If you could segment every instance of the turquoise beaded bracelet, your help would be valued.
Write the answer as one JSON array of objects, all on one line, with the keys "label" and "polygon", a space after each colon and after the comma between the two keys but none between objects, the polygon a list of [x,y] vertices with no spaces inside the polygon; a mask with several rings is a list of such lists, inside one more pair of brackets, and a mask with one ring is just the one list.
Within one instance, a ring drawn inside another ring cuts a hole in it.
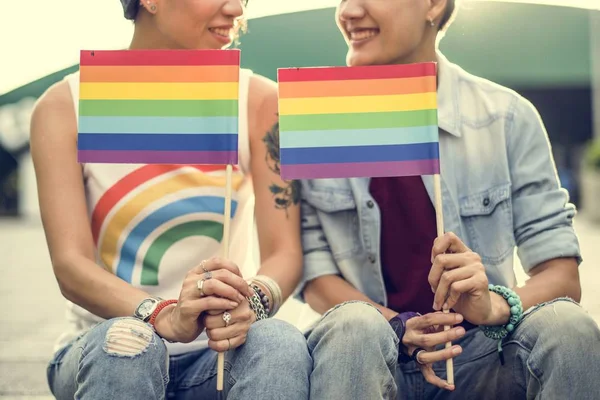
[{"label": "turquoise beaded bracelet", "polygon": [[488,338],[499,340],[505,337],[514,330],[517,323],[521,320],[523,313],[522,303],[519,296],[515,292],[508,288],[503,286],[490,284],[488,288],[489,290],[502,296],[506,300],[510,307],[510,318],[507,324],[498,326],[480,326],[484,333]]},{"label": "turquoise beaded bracelet", "polygon": [[519,296],[512,290],[506,287],[499,285],[494,285],[490,284],[488,287],[489,290],[502,296],[506,300],[510,307],[510,313],[511,315],[507,324],[498,326],[480,326],[481,329],[486,337],[493,339],[498,340],[498,351],[500,359],[502,365],[504,365],[504,359],[502,349],[502,340],[514,330],[517,323],[522,319],[523,313],[522,303]]}]

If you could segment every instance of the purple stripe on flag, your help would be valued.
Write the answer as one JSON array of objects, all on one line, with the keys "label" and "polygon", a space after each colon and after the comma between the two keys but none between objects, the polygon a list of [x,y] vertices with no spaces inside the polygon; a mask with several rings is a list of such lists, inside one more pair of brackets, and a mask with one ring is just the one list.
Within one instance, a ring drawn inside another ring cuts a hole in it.
[{"label": "purple stripe on flag", "polygon": [[238,155],[237,151],[111,151],[82,150],[78,152],[78,162],[83,163],[120,163],[127,164],[131,163],[136,164],[211,164],[234,165],[238,164]]},{"label": "purple stripe on flag", "polygon": [[281,165],[281,177],[286,180],[297,179],[314,179],[337,178],[366,177],[412,176],[419,175],[432,175],[440,173],[439,159],[431,159],[427,160],[398,161],[382,162],[346,163],[316,164],[307,164]]}]

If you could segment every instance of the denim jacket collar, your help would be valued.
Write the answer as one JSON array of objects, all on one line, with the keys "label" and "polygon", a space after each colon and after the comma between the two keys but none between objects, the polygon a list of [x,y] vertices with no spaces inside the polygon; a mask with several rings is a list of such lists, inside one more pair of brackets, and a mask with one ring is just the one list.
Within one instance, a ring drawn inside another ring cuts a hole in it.
[{"label": "denim jacket collar", "polygon": [[437,55],[438,65],[438,79],[439,81],[437,94],[438,110],[438,126],[444,131],[458,137],[462,136],[460,129],[460,113],[458,97],[458,74],[460,71],[444,56],[438,50]]}]

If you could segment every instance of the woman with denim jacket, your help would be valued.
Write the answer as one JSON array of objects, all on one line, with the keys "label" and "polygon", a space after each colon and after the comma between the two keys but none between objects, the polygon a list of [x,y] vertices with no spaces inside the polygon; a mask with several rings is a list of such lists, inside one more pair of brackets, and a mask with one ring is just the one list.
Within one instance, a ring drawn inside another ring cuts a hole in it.
[{"label": "woman with denim jacket", "polygon": [[[438,106],[444,234],[437,238],[432,176],[311,180],[302,181],[303,240],[305,270],[300,296],[316,311],[324,314],[306,335],[315,366],[311,378],[311,399],[440,399],[597,398],[595,385],[600,373],[600,329],[577,303],[581,296],[578,267],[582,259],[572,221],[576,211],[558,180],[545,128],[532,104],[511,90],[472,75],[446,59],[437,49],[437,42],[453,20],[455,0],[341,0],[337,8],[336,23],[348,46],[347,62],[349,66],[438,62]],[[517,287],[513,267],[514,248],[529,278],[523,287]],[[446,379],[446,362],[452,358],[454,385]]]},{"label": "woman with denim jacket", "polygon": [[[233,167],[230,248],[228,260],[219,258],[223,245],[223,209],[225,193],[225,166],[211,165],[109,164],[77,163],[77,131],[94,117],[79,117],[79,72],[70,75],[47,91],[38,103],[32,116],[31,145],[37,178],[42,218],[55,275],[67,303],[68,329],[56,343],[56,352],[48,368],[48,383],[56,399],[217,399],[217,352],[224,352],[224,395],[231,399],[307,399],[311,361],[302,332],[290,324],[271,318],[300,280],[302,265],[299,198],[282,198],[281,193],[293,191],[277,174],[277,89],[275,83],[246,69],[239,70],[239,119],[229,119],[238,139],[239,164]],[[230,45],[243,22],[245,0],[121,0],[126,18],[134,21],[134,32],[129,51],[144,49],[220,49]],[[148,132],[199,132],[192,117],[188,122],[153,116],[136,120],[118,117],[104,120],[104,126],[116,132],[136,133],[135,128],[144,123]],[[98,79],[153,80],[153,72],[136,66],[107,71],[99,68],[86,71]],[[206,72],[218,78],[230,73],[223,69],[173,67],[166,79],[191,83]],[[253,242],[251,232],[255,212],[262,260],[258,274],[245,267]],[[128,111],[140,116],[149,114],[134,101]]]}]

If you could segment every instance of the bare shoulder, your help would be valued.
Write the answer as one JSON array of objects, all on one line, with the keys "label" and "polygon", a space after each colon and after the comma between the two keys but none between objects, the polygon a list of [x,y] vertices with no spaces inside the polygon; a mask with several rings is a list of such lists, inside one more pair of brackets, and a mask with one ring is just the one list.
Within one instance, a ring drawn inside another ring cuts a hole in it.
[{"label": "bare shoulder", "polygon": [[34,107],[31,118],[31,139],[33,142],[38,141],[44,137],[51,136],[69,131],[73,133],[77,132],[77,123],[73,101],[67,81],[61,81],[48,88],[44,94],[39,98]]},{"label": "bare shoulder", "polygon": [[250,79],[249,88],[249,105],[250,117],[257,115],[255,114],[270,113],[276,113],[278,91],[276,82],[275,82],[268,78],[258,74],[254,74]]}]

